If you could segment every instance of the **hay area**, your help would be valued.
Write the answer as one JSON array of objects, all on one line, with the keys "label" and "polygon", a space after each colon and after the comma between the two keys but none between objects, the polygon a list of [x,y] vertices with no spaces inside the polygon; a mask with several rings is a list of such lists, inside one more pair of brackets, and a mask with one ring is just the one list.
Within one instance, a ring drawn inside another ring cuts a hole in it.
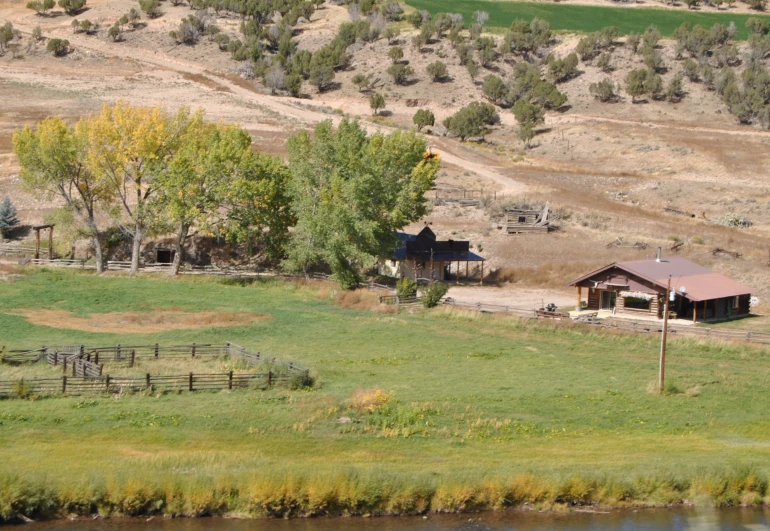
[{"label": "hay area", "polygon": [[114,312],[90,315],[82,317],[65,310],[41,309],[32,310],[26,309],[5,313],[22,316],[31,324],[56,328],[82,331],[86,332],[147,334],[173,330],[242,326],[269,319],[270,315],[211,311],[197,312],[165,311],[155,310],[147,312]]}]

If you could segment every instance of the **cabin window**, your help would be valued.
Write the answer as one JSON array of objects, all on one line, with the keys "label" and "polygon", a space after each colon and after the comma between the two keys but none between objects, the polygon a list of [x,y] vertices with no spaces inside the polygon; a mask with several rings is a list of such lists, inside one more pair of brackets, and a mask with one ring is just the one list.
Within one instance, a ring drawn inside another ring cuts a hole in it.
[{"label": "cabin window", "polygon": [[526,223],[526,217],[524,216],[519,216],[518,218],[518,222],[521,223]]},{"label": "cabin window", "polygon": [[738,309],[739,307],[739,296],[735,296],[732,300],[732,309]]},{"label": "cabin window", "polygon": [[631,297],[624,297],[624,307],[629,309],[648,310],[650,309],[650,300],[645,299],[641,298]]}]

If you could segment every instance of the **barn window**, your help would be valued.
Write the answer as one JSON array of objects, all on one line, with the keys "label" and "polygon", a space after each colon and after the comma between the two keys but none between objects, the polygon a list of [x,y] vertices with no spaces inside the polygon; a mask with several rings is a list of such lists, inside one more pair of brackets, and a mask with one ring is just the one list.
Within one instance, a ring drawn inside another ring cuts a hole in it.
[{"label": "barn window", "polygon": [[526,223],[526,217],[524,216],[519,216],[518,218],[518,222],[521,223]]},{"label": "barn window", "polygon": [[175,251],[166,249],[156,249],[156,263],[163,264],[169,264],[173,262]]},{"label": "barn window", "polygon": [[644,298],[632,297],[624,297],[624,307],[629,309],[650,310],[650,300]]},{"label": "barn window", "polygon": [[735,296],[732,300],[732,309],[738,309],[739,307],[739,296]]}]

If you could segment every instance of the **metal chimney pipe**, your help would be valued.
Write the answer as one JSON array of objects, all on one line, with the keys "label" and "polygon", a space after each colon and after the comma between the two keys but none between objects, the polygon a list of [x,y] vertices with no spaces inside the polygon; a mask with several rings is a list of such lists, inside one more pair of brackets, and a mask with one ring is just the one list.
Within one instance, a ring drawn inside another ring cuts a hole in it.
[{"label": "metal chimney pipe", "polygon": [[657,251],[656,262],[661,262],[661,257],[662,247],[657,247]]}]

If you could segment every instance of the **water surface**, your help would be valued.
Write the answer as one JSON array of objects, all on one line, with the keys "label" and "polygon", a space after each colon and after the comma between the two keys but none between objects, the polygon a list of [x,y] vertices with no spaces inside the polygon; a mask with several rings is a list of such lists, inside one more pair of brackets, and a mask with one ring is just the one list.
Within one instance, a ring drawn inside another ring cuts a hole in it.
[{"label": "water surface", "polygon": [[687,531],[770,531],[770,509],[697,510],[693,509],[657,510],[598,512],[576,512],[561,514],[518,511],[464,515],[432,515],[425,517],[332,518],[315,518],[284,520],[235,520],[218,518],[170,519],[155,517],[148,519],[107,519],[45,522],[22,526],[25,530],[34,531],[283,531],[352,531],[356,530],[377,531]]}]

